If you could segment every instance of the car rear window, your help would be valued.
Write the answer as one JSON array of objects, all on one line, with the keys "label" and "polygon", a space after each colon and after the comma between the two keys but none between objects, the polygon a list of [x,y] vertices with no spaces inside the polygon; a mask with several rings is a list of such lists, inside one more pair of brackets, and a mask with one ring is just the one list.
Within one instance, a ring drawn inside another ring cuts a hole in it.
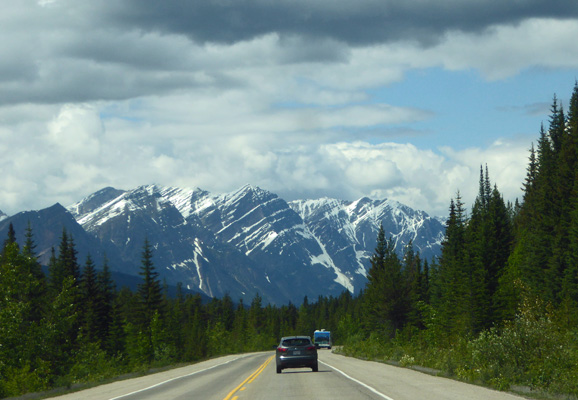
[{"label": "car rear window", "polygon": [[287,347],[292,346],[302,346],[311,344],[311,343],[310,339],[304,338],[294,338],[292,339],[287,339],[282,342],[282,345]]}]

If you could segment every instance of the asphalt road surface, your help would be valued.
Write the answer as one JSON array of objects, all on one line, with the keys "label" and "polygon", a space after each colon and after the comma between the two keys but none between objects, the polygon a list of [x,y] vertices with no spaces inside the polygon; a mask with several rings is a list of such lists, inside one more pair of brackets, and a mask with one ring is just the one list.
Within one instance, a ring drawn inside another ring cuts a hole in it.
[{"label": "asphalt road surface", "polygon": [[182,400],[186,399],[245,400],[298,400],[302,399],[331,400],[374,399],[389,400],[514,400],[520,397],[414,371],[374,362],[363,361],[334,354],[327,350],[319,350],[319,372],[314,373],[309,369],[286,369],[280,374],[276,374],[274,352],[266,352],[222,357],[189,366],[142,377],[112,383],[54,398],[60,400]]}]

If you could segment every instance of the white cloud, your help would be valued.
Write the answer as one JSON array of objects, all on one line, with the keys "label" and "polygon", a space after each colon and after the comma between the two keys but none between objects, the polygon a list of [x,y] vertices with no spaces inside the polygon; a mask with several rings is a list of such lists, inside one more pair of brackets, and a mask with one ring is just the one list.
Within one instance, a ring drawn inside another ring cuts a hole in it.
[{"label": "white cloud", "polygon": [[578,54],[576,50],[576,38],[578,34],[578,20],[542,19],[535,18],[527,20],[515,25],[497,25],[489,28],[482,34],[451,32],[446,34],[444,42],[439,45],[424,52],[424,56],[450,70],[457,70],[478,69],[487,79],[494,80],[503,79],[514,75],[525,69],[532,67],[551,68],[578,68]]},{"label": "white cloud", "polygon": [[[71,203],[107,185],[125,189],[148,183],[200,187],[213,191],[229,191],[249,182],[286,196],[333,196],[352,200],[362,196],[389,197],[436,215],[446,213],[450,199],[460,190],[468,206],[476,196],[480,165],[488,164],[491,178],[509,201],[520,195],[529,144],[504,139],[487,148],[454,149],[451,143],[438,143],[439,149],[422,149],[407,143],[391,143],[386,134],[370,140],[360,130],[412,129],[414,123],[426,124],[435,115],[394,98],[386,101],[374,98],[375,90],[404,80],[406,72],[413,69],[477,70],[488,80],[508,78],[528,68],[578,68],[575,39],[578,35],[578,20],[530,19],[515,25],[495,25],[479,33],[449,32],[429,48],[412,40],[350,46],[340,40],[269,33],[231,44],[200,43],[183,34],[127,29],[70,17],[78,10],[73,7],[62,7],[59,1],[42,0],[23,6],[19,0],[0,17],[0,34],[13,39],[0,43],[0,147],[3,178],[0,190],[0,209],[8,213],[49,206],[54,202]],[[412,92],[402,101],[411,104]],[[339,7],[351,7],[345,1]]]},{"label": "white cloud", "polygon": [[94,160],[100,156],[100,142],[104,128],[97,110],[94,106],[83,104],[67,104],[62,107],[58,116],[51,121],[48,125],[48,129],[47,140],[49,147],[55,151],[57,156],[63,155],[70,158],[86,161]]},{"label": "white cloud", "polygon": [[491,182],[497,185],[498,189],[503,195],[505,200],[514,202],[517,197],[521,201],[522,193],[521,188],[524,180],[528,163],[530,144],[523,141],[509,140],[497,140],[488,149],[471,148],[460,151],[456,151],[450,147],[445,147],[441,149],[443,155],[449,160],[468,169],[470,177],[466,181],[463,175],[457,179],[465,183],[460,189],[467,207],[471,206],[478,192],[478,187],[480,168],[488,167]]}]

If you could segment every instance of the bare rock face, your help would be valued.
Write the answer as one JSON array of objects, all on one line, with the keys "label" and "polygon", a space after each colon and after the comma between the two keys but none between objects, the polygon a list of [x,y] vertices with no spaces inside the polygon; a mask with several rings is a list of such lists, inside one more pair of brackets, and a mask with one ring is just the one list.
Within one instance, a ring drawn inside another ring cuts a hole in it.
[{"label": "bare rock face", "polygon": [[346,290],[354,293],[364,288],[379,229],[383,225],[387,235],[394,240],[399,254],[410,242],[423,259],[431,259],[439,254],[445,229],[442,221],[391,200],[375,200],[363,198],[353,202],[335,199],[301,200],[286,202],[275,194],[251,185],[246,185],[231,193],[215,195],[203,190],[165,187],[150,184],[127,191],[105,188],[66,208],[58,205],[36,212],[24,212],[12,217],[0,217],[0,236],[7,231],[9,223],[13,223],[22,240],[29,220],[33,231],[41,261],[46,264],[52,247],[57,248],[63,228],[74,237],[80,261],[89,253],[98,267],[105,257],[111,270],[138,280],[144,242],[148,241],[153,246],[154,264],[162,280],[173,287],[180,283],[185,289],[212,297],[221,297],[227,293],[235,300],[242,299],[247,303],[258,293],[264,301],[276,304],[300,303],[306,295],[313,299],[321,295],[337,296]]}]

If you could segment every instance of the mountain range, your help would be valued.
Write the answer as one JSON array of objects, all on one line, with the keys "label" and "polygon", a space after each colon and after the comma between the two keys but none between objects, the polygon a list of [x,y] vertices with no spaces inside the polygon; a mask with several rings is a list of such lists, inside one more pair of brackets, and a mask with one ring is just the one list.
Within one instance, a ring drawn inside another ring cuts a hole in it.
[{"label": "mountain range", "polygon": [[246,185],[233,192],[215,195],[203,190],[148,185],[129,190],[105,188],[67,207],[57,204],[43,210],[22,212],[12,216],[0,215],[0,237],[5,237],[9,224],[13,224],[19,241],[23,242],[27,226],[31,226],[40,262],[47,265],[53,247],[58,248],[63,229],[73,237],[80,264],[90,254],[98,268],[106,260],[119,282],[138,281],[145,240],[153,247],[154,265],[162,280],[169,286],[181,284],[184,289],[212,297],[230,296],[248,303],[257,293],[267,302],[275,304],[301,303],[305,297],[336,296],[347,290],[354,294],[365,287],[379,227],[383,226],[387,236],[393,240],[399,254],[409,242],[424,260],[439,255],[445,229],[443,221],[389,199],[375,200],[364,198],[352,201],[325,198],[314,200],[286,201],[275,194],[251,185]]}]

